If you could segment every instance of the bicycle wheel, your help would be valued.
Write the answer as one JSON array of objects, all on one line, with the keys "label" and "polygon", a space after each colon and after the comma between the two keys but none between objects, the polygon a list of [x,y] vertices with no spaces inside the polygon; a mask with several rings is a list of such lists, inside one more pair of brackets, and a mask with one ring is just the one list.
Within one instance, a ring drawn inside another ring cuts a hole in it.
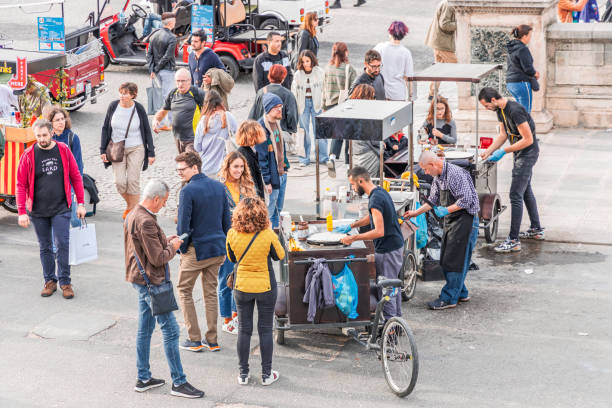
[{"label": "bicycle wheel", "polygon": [[410,250],[405,256],[402,267],[403,277],[403,283],[401,289],[401,295],[403,301],[407,301],[413,298],[415,293],[416,286],[417,280],[417,271],[416,258]]},{"label": "bicycle wheel", "polygon": [[383,329],[382,338],[381,360],[386,381],[388,385],[394,393],[400,397],[404,397],[412,392],[415,386],[417,379],[419,366],[416,342],[412,333],[405,320],[399,317],[393,317],[386,322]]}]

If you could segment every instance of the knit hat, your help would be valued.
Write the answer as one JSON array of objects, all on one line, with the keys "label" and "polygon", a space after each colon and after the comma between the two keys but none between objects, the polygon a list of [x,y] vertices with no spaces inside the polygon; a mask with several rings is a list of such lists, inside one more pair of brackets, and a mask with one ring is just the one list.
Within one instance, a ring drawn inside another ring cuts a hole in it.
[{"label": "knit hat", "polygon": [[283,105],[283,103],[281,99],[276,95],[272,93],[268,92],[263,95],[263,104],[266,115],[267,114],[275,107],[279,105]]}]

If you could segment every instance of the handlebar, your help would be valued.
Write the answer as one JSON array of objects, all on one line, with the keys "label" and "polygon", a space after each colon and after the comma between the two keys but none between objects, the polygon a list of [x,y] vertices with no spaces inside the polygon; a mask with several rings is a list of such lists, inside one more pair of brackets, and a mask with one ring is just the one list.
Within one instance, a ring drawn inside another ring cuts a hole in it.
[{"label": "handlebar", "polygon": [[377,280],[377,287],[381,288],[396,287],[401,287],[403,282],[399,279],[389,279],[382,276],[379,276]]}]

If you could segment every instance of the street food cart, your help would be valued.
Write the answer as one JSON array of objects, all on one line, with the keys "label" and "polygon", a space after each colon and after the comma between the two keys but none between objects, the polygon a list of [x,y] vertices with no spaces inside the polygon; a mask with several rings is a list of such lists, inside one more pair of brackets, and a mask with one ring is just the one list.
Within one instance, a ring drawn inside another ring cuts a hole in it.
[{"label": "street food cart", "polygon": [[[344,234],[331,233],[326,221],[321,221],[319,169],[318,163],[316,167],[317,190],[316,213],[293,228],[281,215],[280,239],[286,251],[286,257],[280,261],[279,271],[278,298],[275,310],[275,338],[277,343],[284,344],[286,330],[310,330],[324,328],[343,328],[345,333],[369,350],[375,351],[380,358],[387,383],[395,394],[402,397],[412,392],[418,378],[418,355],[414,338],[408,324],[401,317],[393,317],[383,324],[382,311],[384,304],[390,300],[390,294],[401,287],[402,280],[376,277],[374,246],[371,241],[357,241],[346,247],[339,241]],[[411,103],[361,100],[349,100],[317,117],[317,138],[342,138],[348,140],[381,140],[412,122]],[[349,318],[336,306],[318,309],[312,320],[308,319],[308,304],[303,301],[306,288],[306,276],[312,264],[322,258],[333,276],[337,275],[347,263],[357,284],[357,305],[355,318]],[[412,201],[408,195],[398,208],[401,212]]]},{"label": "street food cart", "polygon": [[[480,160],[479,151],[482,141],[479,134],[479,102],[475,96],[475,123],[474,144],[459,146],[458,144],[447,146],[443,151],[446,160],[460,165],[471,173],[480,201],[480,227],[483,231],[486,241],[490,243],[494,242],[497,236],[499,216],[508,207],[501,205],[501,199],[497,192],[497,163],[493,162]],[[478,84],[487,76],[496,71],[501,75],[499,83],[501,87],[502,66],[498,64],[435,64],[409,78],[408,81],[447,82],[462,82],[474,84]],[[413,173],[414,158],[412,152],[404,151],[396,154],[384,162],[389,166],[402,166],[409,167],[411,173]],[[434,95],[434,118],[436,114],[437,91]]]}]

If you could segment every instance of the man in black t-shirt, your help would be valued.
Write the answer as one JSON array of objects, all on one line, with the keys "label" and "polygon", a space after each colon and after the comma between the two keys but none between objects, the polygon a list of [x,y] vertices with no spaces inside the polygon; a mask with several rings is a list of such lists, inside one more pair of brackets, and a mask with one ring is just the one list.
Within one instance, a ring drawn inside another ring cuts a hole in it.
[{"label": "man in black t-shirt", "polygon": [[[544,230],[541,226],[535,197],[531,185],[532,171],[539,155],[539,147],[535,130],[535,123],[523,106],[516,102],[502,97],[495,89],[486,87],[481,90],[478,97],[481,104],[487,109],[496,112],[499,122],[500,133],[489,148],[481,155],[482,159],[494,162],[498,161],[507,153],[514,152],[514,166],[512,172],[512,180],[510,190],[511,214],[511,226],[508,238],[496,247],[495,251],[504,253],[521,251],[521,246],[519,238],[544,240]],[[524,232],[520,231],[524,201],[530,220],[530,228]],[[503,147],[507,139],[511,146]]]},{"label": "man in black t-shirt", "polygon": [[[398,279],[403,260],[403,252],[404,240],[401,232],[397,214],[392,199],[388,192],[372,183],[369,173],[364,167],[354,167],[349,172],[349,179],[354,191],[360,195],[367,194],[369,198],[368,209],[369,214],[349,225],[338,227],[337,231],[347,233],[353,228],[369,225],[372,230],[356,235],[350,235],[342,239],[342,243],[349,245],[358,240],[373,240],[375,247],[376,276],[382,276],[393,279]],[[401,297],[396,290],[389,301],[384,305],[383,314],[386,319],[396,316],[401,316]]]},{"label": "man in black t-shirt", "polygon": [[[77,163],[68,146],[52,139],[52,123],[40,118],[33,124],[33,130],[37,143],[25,150],[20,160],[17,175],[17,203],[19,216],[18,224],[26,229],[32,221],[40,246],[40,256],[45,283],[41,296],[46,297],[52,295],[57,289],[58,280],[65,299],[73,298],[74,294],[71,284],[69,260],[69,233],[72,205],[77,205],[77,216],[81,219],[85,218],[84,195],[82,179]],[[52,229],[57,249],[57,257],[53,252]],[[71,185],[77,198],[77,203],[72,203]]]},{"label": "man in black t-shirt", "polygon": [[283,38],[279,32],[270,32],[267,36],[267,50],[256,57],[253,64],[253,70],[252,75],[254,87],[256,92],[260,89],[269,84],[268,74],[272,65],[279,64],[286,68],[287,72],[287,75],[282,83],[284,87],[290,90],[293,77],[289,55],[285,51],[281,50]]}]

